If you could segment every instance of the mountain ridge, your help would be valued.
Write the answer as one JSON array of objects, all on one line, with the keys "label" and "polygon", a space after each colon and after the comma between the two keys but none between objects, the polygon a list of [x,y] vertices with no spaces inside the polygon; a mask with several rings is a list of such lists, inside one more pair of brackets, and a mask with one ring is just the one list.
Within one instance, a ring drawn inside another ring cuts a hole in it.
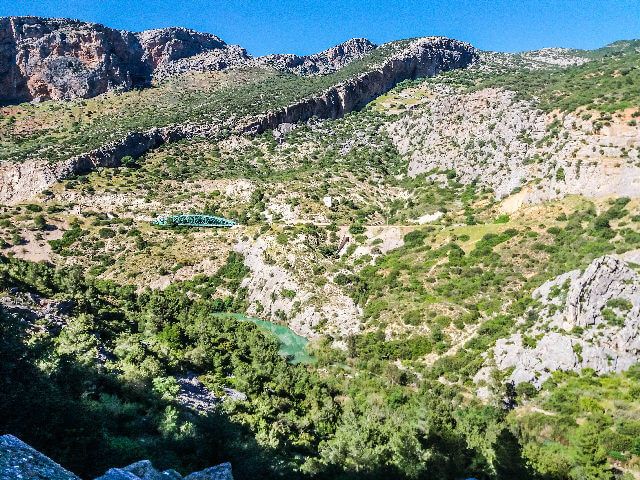
[{"label": "mountain ridge", "polygon": [[74,19],[25,16],[0,18],[0,72],[5,73],[5,82],[0,85],[0,102],[10,103],[59,99],[90,98],[109,91],[148,87],[154,82],[187,72],[218,71],[237,66],[268,68],[301,75],[328,74],[373,50],[378,46],[365,39],[351,39],[312,55],[276,54],[253,58],[240,45],[230,45],[215,35],[181,27],[168,27],[135,32],[114,29],[99,23],[85,22]]},{"label": "mountain ridge", "polygon": [[[286,123],[304,122],[313,117],[334,119],[365,106],[368,102],[388,91],[401,81],[434,75],[442,71],[466,67],[477,58],[477,52],[471,45],[442,37],[425,37],[397,45],[379,58],[347,75],[325,84],[320,83],[316,90],[306,95],[295,95],[289,103],[277,108],[256,109],[254,114],[243,118],[218,117],[214,122],[197,119],[143,130],[131,129],[113,141],[105,142],[97,148],[89,150],[56,163],[46,160],[27,163],[13,162],[0,166],[0,199],[9,203],[21,200],[50,186],[55,182],[75,174],[86,173],[100,166],[119,166],[122,158],[126,156],[138,157],[148,151],[165,143],[193,137],[215,137],[230,131],[236,134],[258,134]],[[354,58],[374,46],[364,41],[353,42],[347,49]],[[159,65],[169,65],[176,56],[171,49],[164,48],[165,54],[157,55],[155,62]],[[320,53],[318,58],[331,57],[345,51],[342,45]],[[148,43],[153,43],[150,39],[164,36],[164,31],[156,30],[145,36]],[[308,64],[310,57],[298,57],[298,62],[294,67],[310,68]],[[265,60],[264,64],[277,64],[279,60],[273,57]]]}]

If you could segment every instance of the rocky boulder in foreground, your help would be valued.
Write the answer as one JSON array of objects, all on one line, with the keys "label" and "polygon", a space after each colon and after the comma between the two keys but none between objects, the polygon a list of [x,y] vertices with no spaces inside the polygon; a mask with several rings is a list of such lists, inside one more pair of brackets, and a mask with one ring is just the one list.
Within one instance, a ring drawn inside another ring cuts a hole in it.
[{"label": "rocky boulder in foreground", "polygon": [[68,471],[52,460],[31,447],[12,435],[4,435],[0,437],[0,479],[4,480],[17,479],[36,479],[59,480],[81,480],[77,476]]},{"label": "rocky boulder in foreground", "polygon": [[94,480],[233,480],[231,468],[231,464],[226,463],[197,472],[192,473],[184,477],[174,470],[157,471],[149,460],[143,460],[122,468],[114,468],[107,471],[103,476],[99,477]]},{"label": "rocky boulder in foreground", "polygon": [[[12,435],[2,435],[0,439],[0,480],[30,479],[53,480],[79,480],[81,479],[52,460]],[[192,473],[184,477],[174,470],[157,471],[149,460],[142,460],[126,467],[110,469],[102,476],[95,480],[233,480],[231,464],[225,463],[197,472]]]}]

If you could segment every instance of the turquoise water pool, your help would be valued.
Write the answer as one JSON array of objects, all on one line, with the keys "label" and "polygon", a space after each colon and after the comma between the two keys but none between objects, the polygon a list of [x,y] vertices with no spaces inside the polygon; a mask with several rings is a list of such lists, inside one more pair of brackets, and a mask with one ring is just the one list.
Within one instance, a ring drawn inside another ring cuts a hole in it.
[{"label": "turquoise water pool", "polygon": [[279,351],[282,356],[291,356],[291,363],[313,363],[316,359],[305,350],[308,343],[307,339],[297,334],[287,327],[256,318],[247,316],[243,314],[231,313],[219,314],[219,315],[235,319],[239,321],[249,321],[255,324],[263,331],[275,336],[278,340],[280,345]]}]

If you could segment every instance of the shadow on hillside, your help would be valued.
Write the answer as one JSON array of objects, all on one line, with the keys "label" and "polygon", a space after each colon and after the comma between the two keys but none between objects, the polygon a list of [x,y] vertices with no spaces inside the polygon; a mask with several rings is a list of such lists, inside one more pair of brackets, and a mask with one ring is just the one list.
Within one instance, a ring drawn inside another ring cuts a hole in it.
[{"label": "shadow on hillside", "polygon": [[[86,479],[102,475],[108,468],[124,466],[142,459],[150,459],[158,469],[174,468],[185,474],[228,461],[232,462],[235,480],[288,478],[304,478],[275,453],[259,446],[249,430],[233,422],[224,414],[197,415],[188,412],[182,418],[190,421],[196,436],[171,427],[167,407],[171,406],[143,384],[125,384],[99,370],[92,360],[83,365],[70,357],[57,358],[51,355],[53,348],[51,336],[38,334],[45,339],[37,342],[26,342],[33,334],[33,322],[7,312],[0,305],[0,434],[13,434],[73,472]],[[429,440],[449,455],[429,462],[433,467],[423,478],[453,479],[464,478],[467,472],[481,480],[492,478],[475,472],[488,470],[485,465],[462,464],[474,456],[466,454],[465,442],[457,437],[442,438],[436,435]],[[516,438],[505,430],[497,441],[496,479],[533,479],[523,460]],[[403,479],[399,471],[386,467],[360,473],[344,473],[339,466],[313,477],[322,480],[374,480]]]},{"label": "shadow on hillside", "polygon": [[273,473],[274,456],[257,445],[250,432],[219,413],[202,416],[186,414],[200,434],[196,436],[162,435],[158,424],[168,404],[153,393],[142,389],[137,385],[123,385],[91,366],[81,365],[69,358],[54,360],[49,356],[51,345],[48,341],[29,346],[25,344],[31,324],[0,307],[0,434],[11,433],[86,480],[101,475],[109,468],[123,466],[142,459],[150,459],[157,468],[175,468],[185,474],[227,461],[232,463],[236,479],[294,477],[292,472],[284,467]]}]

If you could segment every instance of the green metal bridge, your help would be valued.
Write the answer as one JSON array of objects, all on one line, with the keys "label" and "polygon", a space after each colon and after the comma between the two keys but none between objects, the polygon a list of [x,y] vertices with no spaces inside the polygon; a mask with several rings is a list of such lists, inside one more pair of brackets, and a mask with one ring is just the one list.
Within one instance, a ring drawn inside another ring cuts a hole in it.
[{"label": "green metal bridge", "polygon": [[179,214],[177,215],[167,215],[161,216],[152,222],[153,225],[166,226],[182,226],[205,227],[231,227],[238,224],[235,221],[211,215],[193,214]]}]

